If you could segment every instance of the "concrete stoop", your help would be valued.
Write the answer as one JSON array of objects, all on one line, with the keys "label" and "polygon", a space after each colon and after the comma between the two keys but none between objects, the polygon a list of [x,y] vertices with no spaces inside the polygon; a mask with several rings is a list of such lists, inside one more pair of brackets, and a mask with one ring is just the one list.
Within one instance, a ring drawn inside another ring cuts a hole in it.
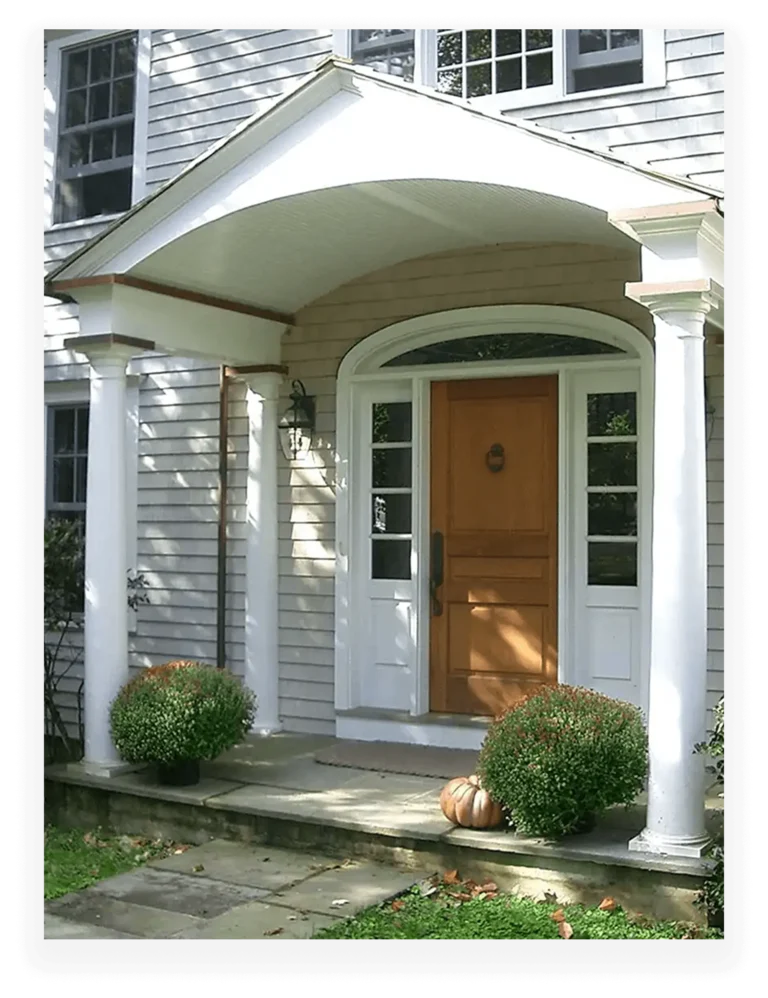
[{"label": "concrete stoop", "polygon": [[[234,752],[230,758],[206,766],[199,785],[183,788],[159,787],[151,770],[108,777],[86,773],[81,765],[55,766],[46,770],[46,819],[73,827],[101,826],[122,833],[169,838],[200,846],[213,839],[321,854],[342,859],[388,864],[416,879],[431,872],[457,869],[463,878],[495,881],[501,889],[541,898],[545,892],[555,893],[560,901],[593,904],[608,894],[628,910],[656,917],[702,921],[702,913],[692,904],[709,866],[704,860],[629,852],[628,841],[643,828],[645,814],[642,800],[630,809],[614,809],[592,832],[553,842],[520,836],[510,831],[478,831],[456,828],[443,817],[438,801],[442,780],[320,765],[311,756],[315,740],[294,736],[272,744],[258,759]],[[711,828],[722,822],[722,802],[715,795],[707,802]]]}]

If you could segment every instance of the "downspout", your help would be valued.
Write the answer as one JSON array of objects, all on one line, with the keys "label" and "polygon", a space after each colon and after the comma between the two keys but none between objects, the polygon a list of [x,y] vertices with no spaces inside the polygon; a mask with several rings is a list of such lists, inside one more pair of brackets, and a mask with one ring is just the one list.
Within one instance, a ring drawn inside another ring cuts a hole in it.
[{"label": "downspout", "polygon": [[216,657],[216,667],[222,669],[226,667],[225,637],[226,607],[227,504],[228,442],[228,418],[229,372],[226,365],[221,365],[220,370],[219,403],[219,501],[217,567]]}]

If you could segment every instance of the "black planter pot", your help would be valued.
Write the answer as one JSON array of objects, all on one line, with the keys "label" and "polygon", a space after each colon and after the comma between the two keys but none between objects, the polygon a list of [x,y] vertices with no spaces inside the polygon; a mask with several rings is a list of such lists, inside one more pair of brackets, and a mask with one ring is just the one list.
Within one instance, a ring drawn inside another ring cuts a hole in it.
[{"label": "black planter pot", "polygon": [[710,928],[716,928],[724,932],[724,909],[720,909],[716,911],[707,911],[707,923]]},{"label": "black planter pot", "polygon": [[156,764],[158,782],[162,785],[171,786],[187,786],[197,784],[200,778],[200,765],[199,760],[185,760],[170,764],[162,763]]}]

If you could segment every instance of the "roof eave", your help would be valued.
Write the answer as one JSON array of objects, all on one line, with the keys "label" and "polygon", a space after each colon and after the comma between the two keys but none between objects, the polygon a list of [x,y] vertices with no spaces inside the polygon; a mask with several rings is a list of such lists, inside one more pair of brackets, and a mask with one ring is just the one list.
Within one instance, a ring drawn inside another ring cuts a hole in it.
[{"label": "roof eave", "polygon": [[477,117],[531,134],[545,142],[567,147],[578,153],[648,177],[656,181],[679,188],[704,194],[715,199],[722,199],[723,192],[651,169],[626,162],[612,153],[583,146],[569,135],[502,114],[485,110],[467,101],[354,64],[338,56],[329,56],[263,113],[253,115],[239,124],[233,131],[211,146],[166,182],[143,198],[76,251],[55,266],[46,276],[46,285],[52,282],[101,242],[125,225],[197,170],[254,128],[274,119],[276,115],[285,114],[288,107],[306,99],[306,95],[316,88],[319,80],[334,73],[339,73],[339,88],[347,88],[355,78],[366,80],[383,87],[408,92],[426,99],[457,107]]}]

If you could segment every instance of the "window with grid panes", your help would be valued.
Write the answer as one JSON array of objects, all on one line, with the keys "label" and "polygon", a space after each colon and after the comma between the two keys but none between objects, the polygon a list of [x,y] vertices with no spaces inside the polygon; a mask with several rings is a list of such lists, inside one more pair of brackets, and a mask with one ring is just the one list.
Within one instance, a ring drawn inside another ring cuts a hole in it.
[{"label": "window with grid panes", "polygon": [[131,206],[133,167],[137,33],[107,39],[63,52],[56,173],[55,222],[64,222],[125,211]]},{"label": "window with grid panes", "polygon": [[551,85],[553,81],[553,31],[549,29],[479,29],[473,30],[437,29],[437,90],[460,97],[471,98],[512,91],[528,90]]},{"label": "window with grid panes", "polygon": [[625,86],[643,82],[643,56],[642,31],[637,29],[581,29],[566,31],[566,63],[567,73],[566,90],[570,93]]},{"label": "window with grid panes", "polygon": [[[87,484],[87,469],[89,405],[85,404],[53,405],[48,407],[46,489],[46,519],[63,519],[76,522],[81,540],[85,540],[85,519]],[[72,594],[72,609],[82,611],[84,607],[84,591]]]},{"label": "window with grid panes", "polygon": [[637,395],[633,392],[587,394],[587,585],[614,586],[637,586],[638,514]]},{"label": "window with grid panes", "polygon": [[368,66],[376,71],[400,77],[408,81],[413,81],[415,55],[413,30],[399,29],[352,29],[351,34],[351,55],[355,63]]},{"label": "window with grid panes", "polygon": [[370,530],[371,554],[371,579],[411,579],[412,513],[412,407],[410,402],[373,403],[371,410],[371,441]]}]

